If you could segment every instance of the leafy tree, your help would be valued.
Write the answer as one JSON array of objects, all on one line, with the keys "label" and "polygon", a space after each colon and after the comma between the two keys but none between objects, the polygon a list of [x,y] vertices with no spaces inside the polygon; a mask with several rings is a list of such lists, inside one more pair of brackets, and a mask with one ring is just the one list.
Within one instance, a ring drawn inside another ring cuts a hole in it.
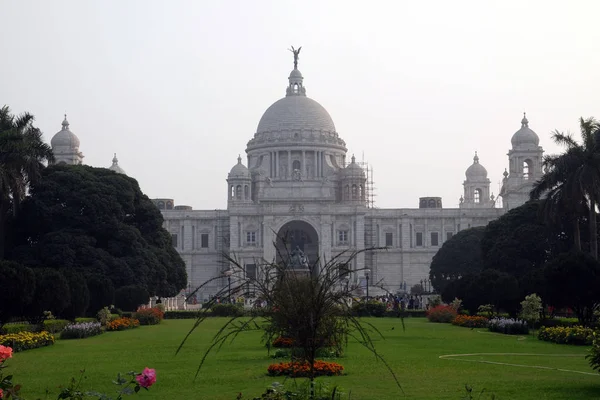
[{"label": "leafy tree", "polygon": [[74,318],[86,315],[86,312],[89,306],[90,300],[90,293],[84,275],[75,269],[61,269],[60,271],[63,275],[68,283],[70,296],[70,300],[69,304],[62,313],[62,317],[73,320]]},{"label": "leafy tree", "polygon": [[[453,290],[453,294],[463,301],[463,307],[467,309],[474,315],[478,310],[479,306],[486,304],[491,304],[496,311],[503,310],[512,314],[516,313],[520,296],[520,292],[518,281],[512,275],[495,270],[487,269],[478,273],[465,275],[463,278],[452,283]],[[450,302],[450,299],[444,298],[445,301]]]},{"label": "leafy tree", "polygon": [[[449,283],[457,280],[467,274],[479,272],[483,267],[483,263],[481,247],[481,241],[485,231],[485,227],[476,227],[461,231],[445,242],[432,259],[430,270],[430,278],[433,286],[438,292],[443,293]],[[448,302],[456,296],[450,295]]]},{"label": "leafy tree", "polygon": [[546,265],[545,274],[548,290],[548,303],[558,308],[567,307],[573,309],[582,324],[588,324],[592,321],[594,307],[600,300],[600,293],[598,289],[600,286],[600,263],[591,256],[585,253],[577,252],[570,252],[561,254]]},{"label": "leafy tree", "polygon": [[57,270],[49,268],[34,268],[35,280],[35,290],[32,302],[27,306],[26,314],[31,320],[36,321],[41,319],[44,311],[49,311],[54,315],[62,315],[62,312],[70,305],[70,289],[66,278]]},{"label": "leafy tree", "polygon": [[594,259],[598,259],[597,224],[596,207],[600,198],[600,123],[592,118],[586,119],[580,118],[580,129],[583,143],[578,143],[571,135],[555,131],[552,136],[554,142],[567,148],[563,154],[546,156],[543,162],[546,172],[536,184],[531,192],[531,199],[538,199],[544,195],[548,195],[548,214],[558,214],[557,210],[565,211],[570,217],[573,226],[574,244],[575,250],[581,250],[580,229],[580,223],[584,211],[589,212],[590,253]]},{"label": "leafy tree", "polygon": [[0,275],[3,283],[0,290],[0,326],[14,317],[21,317],[25,315],[25,308],[32,302],[35,289],[35,276],[33,270],[11,261],[0,261]]},{"label": "leafy tree", "polygon": [[43,141],[41,131],[33,126],[34,117],[28,113],[17,116],[12,115],[9,106],[3,106],[0,110],[0,259],[4,258],[8,214],[11,209],[14,216],[20,211],[21,203],[25,197],[29,185],[34,184],[40,181],[42,171],[46,162],[52,162],[54,159],[51,147]]},{"label": "leafy tree", "polygon": [[[42,180],[31,185],[31,194],[23,203],[22,212],[15,225],[15,242],[9,256],[29,266],[74,269],[83,273],[86,277],[91,297],[90,312],[94,313],[103,307],[112,304],[115,288],[133,285],[144,287],[151,296],[170,297],[176,295],[187,283],[185,264],[172,245],[170,234],[162,227],[163,219],[161,213],[142,192],[134,179],[103,168],[57,165],[46,168],[42,173]],[[109,277],[110,283],[100,280],[98,276]]]},{"label": "leafy tree", "polygon": [[532,328],[536,326],[534,325],[540,320],[540,316],[542,309],[542,302],[541,298],[534,293],[525,297],[525,300],[521,302],[521,310],[519,314],[520,318],[528,322]]},{"label": "leafy tree", "polygon": [[150,297],[146,288],[140,286],[132,285],[127,286],[123,286],[115,290],[115,306],[120,309],[124,311],[136,311],[140,305],[147,304]]}]

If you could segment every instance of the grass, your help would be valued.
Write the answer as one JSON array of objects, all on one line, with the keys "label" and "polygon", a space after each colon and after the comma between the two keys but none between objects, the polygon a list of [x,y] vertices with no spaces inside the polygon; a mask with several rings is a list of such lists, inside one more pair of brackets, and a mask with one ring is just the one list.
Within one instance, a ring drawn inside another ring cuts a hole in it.
[{"label": "grass", "polygon": [[[594,373],[584,358],[589,348],[542,342],[530,336],[524,338],[486,333],[445,324],[434,324],[420,318],[407,319],[404,333],[397,318],[369,319],[385,334],[385,340],[377,340],[377,348],[394,369],[403,387],[403,394],[396,386],[383,365],[357,343],[350,343],[345,356],[338,360],[345,368],[346,376],[321,379],[351,390],[352,399],[462,399],[465,393],[464,385],[469,384],[478,393],[482,390],[496,395],[498,399],[600,399],[600,375],[588,375],[555,370],[560,369]],[[8,361],[9,369],[4,371],[15,375],[14,381],[23,384],[22,393],[26,399],[45,398],[46,388],[50,391],[49,399],[55,399],[60,384],[65,384],[85,368],[83,387],[112,394],[116,388],[111,382],[118,372],[140,371],[146,366],[157,369],[157,384],[148,392],[139,393],[142,399],[198,399],[233,400],[241,391],[246,399],[257,396],[271,383],[283,379],[266,376],[266,368],[271,362],[282,361],[269,359],[257,332],[243,334],[231,345],[210,356],[198,378],[194,380],[197,366],[211,338],[227,319],[211,318],[193,334],[181,353],[176,356],[175,350],[192,324],[193,320],[165,320],[161,325],[141,327],[130,331],[112,332],[81,340],[58,340],[54,346],[17,353]],[[508,353],[550,354],[555,356],[475,355],[450,359],[439,359],[443,354]],[[555,368],[540,369],[474,362],[472,360]]]}]

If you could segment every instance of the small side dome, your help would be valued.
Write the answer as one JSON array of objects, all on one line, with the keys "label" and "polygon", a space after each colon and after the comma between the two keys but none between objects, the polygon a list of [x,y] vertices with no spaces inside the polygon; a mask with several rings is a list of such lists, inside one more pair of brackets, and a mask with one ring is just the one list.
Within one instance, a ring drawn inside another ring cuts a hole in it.
[{"label": "small side dome", "polygon": [[71,149],[77,150],[79,148],[80,142],[78,138],[74,133],[69,130],[69,122],[65,113],[64,119],[62,123],[62,130],[56,133],[51,140],[51,144],[52,148],[61,147],[67,147]]},{"label": "small side dome", "polygon": [[112,162],[112,164],[108,169],[121,174],[126,175],[125,171],[118,165],[118,160],[116,154],[115,152]]},{"label": "small side dome", "polygon": [[228,178],[237,178],[250,179],[251,176],[249,171],[247,167],[242,164],[242,161],[241,156],[238,156],[238,161],[236,165],[234,165],[228,175]]},{"label": "small side dome", "polygon": [[351,162],[343,171],[344,176],[349,177],[359,177],[364,178],[365,176],[365,172],[356,162],[354,154],[351,159]]},{"label": "small side dome", "polygon": [[295,70],[292,70],[288,79],[292,80],[296,80],[298,79],[302,80],[303,78],[302,74],[301,73],[298,69],[293,69]]},{"label": "small side dome", "polygon": [[511,140],[512,148],[526,145],[539,146],[539,138],[537,134],[533,130],[529,128],[528,123],[528,119],[526,118],[526,114],[525,112],[523,118],[521,122],[522,126],[512,137]]},{"label": "small side dome", "polygon": [[479,158],[476,151],[473,160],[473,164],[467,168],[465,173],[467,180],[479,180],[483,179],[483,180],[487,179],[487,171],[479,162]]}]

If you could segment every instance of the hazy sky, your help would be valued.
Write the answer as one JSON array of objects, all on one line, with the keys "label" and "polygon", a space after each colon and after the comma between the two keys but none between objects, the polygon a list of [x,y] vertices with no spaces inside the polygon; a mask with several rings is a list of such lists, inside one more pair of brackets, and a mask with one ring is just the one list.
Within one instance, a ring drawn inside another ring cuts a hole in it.
[{"label": "hazy sky", "polygon": [[513,133],[519,129],[523,110],[547,153],[559,151],[550,141],[551,130],[578,132],[578,117],[600,116],[600,56],[599,1],[372,1],[78,1],[0,1],[0,105],[7,104],[16,112],[31,111],[48,142],[59,129],[66,110],[72,131],[79,136],[86,165],[109,166],[116,151],[121,165],[149,197],[168,197],[200,209],[226,208],[226,175],[253,135],[263,111],[284,95],[289,73],[293,66],[289,45],[302,46],[299,67],[304,76],[307,95],[327,108],[350,152],[373,166],[378,207],[418,207],[419,196],[442,196],[445,207],[457,207],[466,170],[476,149],[492,181],[491,190],[497,195]]}]

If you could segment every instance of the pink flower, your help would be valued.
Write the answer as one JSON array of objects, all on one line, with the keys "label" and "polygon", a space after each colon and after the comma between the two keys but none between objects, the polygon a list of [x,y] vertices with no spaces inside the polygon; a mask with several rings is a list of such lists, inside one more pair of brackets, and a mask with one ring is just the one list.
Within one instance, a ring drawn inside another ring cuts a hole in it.
[{"label": "pink flower", "polygon": [[0,389],[0,399],[3,398],[3,391],[4,390]]},{"label": "pink flower", "polygon": [[140,386],[144,388],[148,388],[153,385],[156,381],[156,373],[155,369],[150,369],[146,367],[141,374],[140,374],[136,376],[136,380]]},{"label": "pink flower", "polygon": [[0,345],[0,362],[2,362],[7,359],[10,358],[12,358],[12,353],[13,351],[11,347]]}]

